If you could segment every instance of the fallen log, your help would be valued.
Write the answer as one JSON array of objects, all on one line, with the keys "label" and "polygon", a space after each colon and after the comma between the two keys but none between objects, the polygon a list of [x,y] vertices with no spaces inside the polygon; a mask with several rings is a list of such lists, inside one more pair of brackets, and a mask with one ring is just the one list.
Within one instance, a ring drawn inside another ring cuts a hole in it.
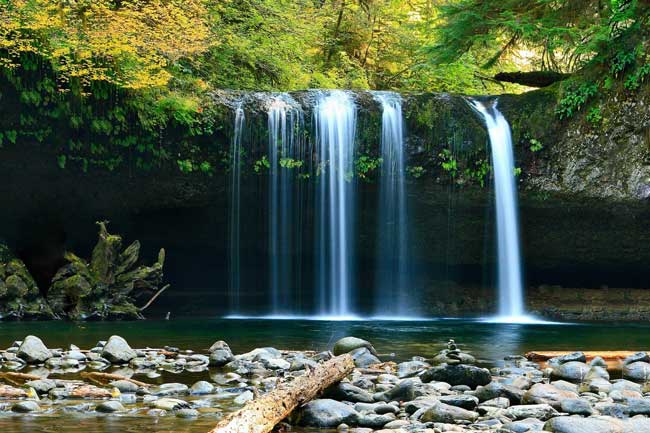
[{"label": "fallen log", "polygon": [[[601,357],[606,362],[609,369],[615,369],[620,368],[621,361],[631,355],[638,352],[632,351],[583,351],[588,363],[596,357]],[[536,362],[545,367],[546,362],[552,358],[566,355],[573,352],[567,351],[544,351],[542,352],[532,351],[525,354],[526,358],[531,361]]]},{"label": "fallen log", "polygon": [[354,370],[354,363],[352,358],[348,353],[334,358],[320,365],[304,376],[298,377],[291,382],[280,387],[260,398],[247,403],[242,409],[223,418],[210,433],[270,433],[276,425],[288,416],[299,406],[311,400],[331,385],[340,381]]},{"label": "fallen log", "polygon": [[87,379],[92,382],[104,385],[110,382],[115,381],[122,380],[130,382],[138,386],[143,387],[148,387],[152,385],[145,383],[121,375],[108,373],[92,372],[82,372],[81,375],[83,378]]},{"label": "fallen log", "polygon": [[540,88],[549,86],[556,82],[565,80],[570,77],[570,74],[559,73],[552,71],[533,71],[531,72],[505,72],[497,73],[494,77],[495,80],[502,82],[507,82],[519,84],[526,86]]}]

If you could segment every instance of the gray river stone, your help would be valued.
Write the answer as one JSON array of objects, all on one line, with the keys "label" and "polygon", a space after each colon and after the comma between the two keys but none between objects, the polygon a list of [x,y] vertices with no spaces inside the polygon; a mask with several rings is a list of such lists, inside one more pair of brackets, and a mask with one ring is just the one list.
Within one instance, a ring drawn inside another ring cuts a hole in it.
[{"label": "gray river stone", "polygon": [[454,352],[452,356],[450,356],[450,350],[444,349],[435,356],[431,361],[434,365],[447,364],[475,364],[476,360],[473,356],[467,353],[461,352]]},{"label": "gray river stone", "polygon": [[553,369],[553,377],[566,380],[577,383],[582,382],[586,376],[590,368],[586,363],[577,361],[570,361],[561,364]]},{"label": "gray river stone", "polygon": [[507,409],[505,413],[507,417],[516,420],[531,418],[539,419],[545,421],[559,414],[554,408],[547,404],[534,404],[532,405],[524,405],[512,406]]},{"label": "gray river stone", "polygon": [[601,402],[594,405],[595,409],[602,415],[607,416],[623,419],[629,416],[629,410],[628,406],[619,403]]},{"label": "gray river stone", "polygon": [[334,344],[333,351],[334,355],[336,356],[351,352],[355,350],[363,347],[368,349],[372,355],[378,355],[371,343],[365,340],[358,338],[349,336],[351,337],[345,337],[339,340]]},{"label": "gray river stone", "polygon": [[609,380],[610,378],[609,374],[605,367],[597,366],[591,366],[585,377],[585,380],[588,381],[598,378]]},{"label": "gray river stone", "polygon": [[15,404],[11,407],[11,411],[18,413],[27,413],[36,412],[41,410],[40,406],[34,401],[28,401],[22,401]]},{"label": "gray river stone", "polygon": [[388,423],[396,420],[396,416],[391,413],[389,414],[364,414],[360,416],[358,421],[358,425],[362,427],[366,427],[374,429],[379,429],[384,427]]},{"label": "gray river stone", "polygon": [[587,392],[596,393],[603,392],[607,393],[611,391],[612,385],[608,380],[598,377],[597,377],[583,383],[578,386],[579,392]]},{"label": "gray river stone", "polygon": [[118,401],[111,400],[111,401],[102,402],[94,409],[98,412],[107,413],[121,412],[125,411],[124,406]]},{"label": "gray river stone", "polygon": [[330,399],[318,399],[310,402],[303,406],[298,413],[298,424],[305,426],[320,427],[328,427],[332,428],[337,426],[342,423],[356,425],[361,415],[349,405]]},{"label": "gray river stone", "polygon": [[176,417],[183,418],[195,418],[199,416],[199,412],[197,410],[188,408],[184,408],[176,411],[175,412]]},{"label": "gray river stone", "polygon": [[553,385],[540,383],[532,386],[523,396],[522,403],[531,404],[548,404],[556,409],[560,409],[562,400],[576,398],[579,396],[574,392],[560,389]]},{"label": "gray river stone", "polygon": [[544,422],[538,419],[530,418],[521,420],[507,423],[506,422],[503,426],[507,431],[515,433],[523,433],[541,431],[544,426]]},{"label": "gray river stone", "polygon": [[623,360],[623,364],[626,365],[631,364],[637,362],[650,362],[650,357],[647,352],[638,352],[627,357]]},{"label": "gray river stone", "polygon": [[230,348],[226,342],[222,341],[217,341],[210,347],[209,352],[209,365],[215,367],[221,367],[234,360],[234,356]]},{"label": "gray river stone", "polygon": [[242,393],[233,400],[235,404],[239,405],[243,405],[250,401],[254,399],[254,393],[248,390]]},{"label": "gray river stone", "polygon": [[287,370],[290,368],[291,364],[287,361],[281,358],[265,358],[261,361],[265,368],[273,370]]},{"label": "gray river stone", "polygon": [[151,389],[151,393],[156,396],[166,396],[182,394],[186,393],[188,390],[188,386],[184,384],[180,383],[167,383]]},{"label": "gray river stone", "polygon": [[511,385],[505,385],[499,382],[494,381],[483,387],[477,387],[473,394],[482,402],[500,397],[505,397],[513,404],[521,404],[525,391]]},{"label": "gray river stone", "polygon": [[634,391],[641,392],[642,388],[640,384],[624,379],[619,379],[612,382],[612,390],[629,390]]},{"label": "gray river stone", "polygon": [[342,400],[352,402],[357,402],[370,403],[374,402],[373,396],[367,391],[351,384],[346,382],[340,382],[327,389],[325,396],[326,397],[341,401]]},{"label": "gray river stone", "polygon": [[561,401],[560,410],[563,412],[573,415],[579,415],[588,416],[592,415],[594,411],[592,405],[588,400],[581,398],[568,398]]},{"label": "gray river stone", "polygon": [[101,353],[102,357],[113,363],[120,364],[126,364],[137,356],[136,352],[132,349],[124,338],[114,335],[109,338]]},{"label": "gray river stone", "polygon": [[214,386],[210,383],[206,381],[199,381],[194,383],[189,390],[189,394],[194,395],[201,395],[210,394],[214,392]]},{"label": "gray river stone", "polygon": [[39,394],[46,394],[52,389],[56,388],[56,381],[49,379],[40,379],[26,382],[25,385],[32,388]]},{"label": "gray river stone", "polygon": [[429,363],[418,361],[411,361],[398,364],[397,369],[397,374],[399,378],[405,378],[414,376],[423,371],[431,367]]},{"label": "gray river stone", "polygon": [[489,370],[469,365],[449,365],[444,364],[430,369],[419,375],[424,383],[434,381],[445,382],[451,385],[466,385],[472,388],[483,385],[489,384],[491,380],[491,376]]},{"label": "gray river stone", "polygon": [[650,363],[646,362],[638,361],[623,365],[623,377],[630,380],[639,382],[643,382],[647,381],[650,377]]},{"label": "gray river stone", "polygon": [[439,398],[439,401],[446,404],[458,407],[469,410],[473,410],[477,407],[479,402],[478,398],[472,395],[464,394],[454,395],[443,396]]},{"label": "gray river stone", "polygon": [[479,405],[479,408],[484,407],[491,407],[505,409],[509,407],[510,405],[510,400],[504,397],[499,397],[492,399],[484,402]]},{"label": "gray river stone", "polygon": [[110,385],[118,389],[120,392],[125,393],[134,393],[138,391],[139,387],[134,383],[130,381],[124,380],[118,380],[110,383]]},{"label": "gray river stone", "polygon": [[18,348],[17,352],[17,356],[30,364],[38,364],[43,363],[52,357],[52,353],[45,345],[40,338],[30,335],[25,338]]},{"label": "gray river stone", "polygon": [[430,422],[453,423],[460,421],[464,421],[475,422],[478,418],[479,414],[476,412],[463,409],[459,407],[453,406],[438,402],[437,404],[425,410],[420,419],[421,422]]},{"label": "gray river stone", "polygon": [[361,347],[350,352],[356,367],[359,368],[366,368],[381,362],[367,347]]},{"label": "gray river stone", "polygon": [[546,363],[550,366],[556,366],[564,364],[570,362],[577,362],[586,363],[586,355],[582,352],[573,352],[568,354],[557,357],[552,358]]},{"label": "gray river stone", "polygon": [[617,423],[612,420],[597,418],[586,418],[575,416],[568,417],[554,417],[545,424],[544,429],[556,433],[624,433],[619,423]]},{"label": "gray river stone", "polygon": [[556,381],[552,381],[550,384],[557,388],[561,390],[568,391],[576,393],[578,392],[578,387],[576,384],[563,380],[558,380]]},{"label": "gray river stone", "polygon": [[650,416],[650,398],[628,398],[626,402],[627,404],[630,416],[641,415]]}]

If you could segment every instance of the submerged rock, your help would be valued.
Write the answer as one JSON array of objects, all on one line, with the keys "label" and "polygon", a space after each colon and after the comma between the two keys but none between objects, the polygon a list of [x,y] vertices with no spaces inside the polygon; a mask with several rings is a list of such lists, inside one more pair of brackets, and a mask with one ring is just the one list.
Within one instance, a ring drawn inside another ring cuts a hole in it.
[{"label": "submerged rock", "polygon": [[95,410],[98,412],[106,413],[123,412],[126,410],[122,404],[118,401],[108,401],[100,403]]},{"label": "submerged rock", "polygon": [[12,406],[11,411],[19,413],[27,413],[36,412],[41,410],[40,406],[34,401],[23,401],[17,403]]},{"label": "submerged rock", "polygon": [[198,395],[211,394],[215,390],[214,386],[210,383],[206,381],[199,381],[194,383],[189,390],[189,394],[194,395]]},{"label": "submerged rock", "polygon": [[356,349],[363,348],[369,349],[370,353],[376,356],[378,354],[371,343],[365,340],[359,338],[353,337],[346,337],[339,340],[334,344],[333,351],[334,355],[336,356],[351,352]]}]

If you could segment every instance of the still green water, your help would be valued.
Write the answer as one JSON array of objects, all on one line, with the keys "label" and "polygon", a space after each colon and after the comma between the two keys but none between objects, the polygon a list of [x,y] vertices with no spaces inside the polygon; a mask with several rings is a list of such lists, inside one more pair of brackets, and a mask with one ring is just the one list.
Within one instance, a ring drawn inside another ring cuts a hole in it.
[{"label": "still green water", "polygon": [[[525,353],[530,350],[650,350],[650,324],[502,324],[460,320],[442,320],[417,322],[373,321],[334,322],[299,320],[230,320],[205,318],[207,319],[182,319],[165,321],[73,323],[65,322],[26,322],[0,323],[0,347],[5,347],[29,334],[38,335],[50,347],[64,347],[72,343],[84,348],[89,348],[115,334],[123,336],[135,348],[171,346],[203,352],[215,341],[222,339],[228,342],[235,353],[241,353],[257,347],[273,346],[280,349],[323,350],[330,349],[335,341],[344,336],[352,335],[372,341],[383,360],[401,361],[416,355],[429,357],[438,352],[451,337],[465,350],[469,351],[489,365],[496,365],[505,355]],[[93,413],[45,414],[33,416],[18,416],[0,410],[0,431],[8,433],[43,432],[54,433],[78,431],[92,433],[109,432],[174,433],[205,433],[215,425],[219,415],[205,415],[195,420],[183,420],[171,416],[156,418],[134,414],[102,416]],[[192,383],[199,380],[210,380],[209,373],[205,372],[175,375],[164,374],[159,380]],[[223,412],[231,410],[224,405]]]},{"label": "still green water", "polygon": [[610,323],[584,324],[505,324],[460,320],[412,321],[360,321],[250,320],[204,319],[180,319],[167,321],[101,322],[74,323],[66,322],[0,322],[0,347],[5,347],[29,334],[38,335],[50,347],[63,347],[72,343],[83,348],[89,348],[115,334],[123,336],[134,347],[161,347],[167,345],[204,352],[215,340],[226,340],[236,354],[258,347],[271,346],[281,349],[312,350],[329,350],[336,340],[345,336],[352,335],[370,340],[381,354],[395,354],[396,360],[402,360],[416,355],[431,356],[441,349],[450,338],[482,359],[495,361],[507,354],[521,354],[530,350],[650,350],[650,324],[614,324]]}]

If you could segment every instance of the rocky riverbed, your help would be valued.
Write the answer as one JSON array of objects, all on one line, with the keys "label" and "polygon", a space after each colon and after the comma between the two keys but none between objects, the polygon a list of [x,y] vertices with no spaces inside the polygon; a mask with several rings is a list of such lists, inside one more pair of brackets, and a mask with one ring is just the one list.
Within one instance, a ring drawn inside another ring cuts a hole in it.
[{"label": "rocky riverbed", "polygon": [[[583,353],[577,352],[554,358],[541,365],[518,355],[508,355],[497,365],[488,365],[452,341],[434,357],[417,357],[397,363],[378,353],[370,342],[352,337],[342,338],[327,351],[285,351],[267,347],[235,355],[226,342],[218,341],[203,353],[172,347],[134,349],[121,337],[113,336],[89,349],[81,349],[73,345],[66,348],[48,348],[38,337],[29,336],[0,351],[0,426],[8,421],[18,426],[26,419],[75,417],[83,415],[85,424],[91,419],[137,419],[140,426],[172,419],[183,420],[182,428],[172,431],[205,432],[224,415],[240,408],[253,399],[308,373],[320,363],[340,354],[351,353],[356,367],[348,377],[296,411],[285,422],[284,428],[299,431],[379,432],[390,433],[459,431],[472,432],[642,433],[650,430],[650,355],[640,352],[609,365],[600,357],[587,360]],[[109,431],[102,423],[95,431]]]}]

